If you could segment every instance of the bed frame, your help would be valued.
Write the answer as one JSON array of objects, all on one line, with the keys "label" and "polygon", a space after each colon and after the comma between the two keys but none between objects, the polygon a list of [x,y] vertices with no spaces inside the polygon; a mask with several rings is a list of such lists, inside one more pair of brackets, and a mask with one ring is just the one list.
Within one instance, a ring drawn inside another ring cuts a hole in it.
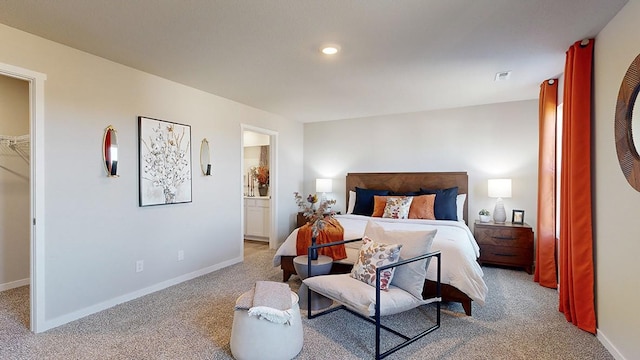
[{"label": "bed frame", "polygon": [[[382,189],[397,192],[405,192],[416,191],[421,188],[438,189],[448,188],[458,186],[458,194],[468,194],[468,176],[466,172],[412,172],[410,173],[348,173],[346,177],[346,199],[348,199],[349,191],[355,191],[356,187],[371,189]],[[456,288],[447,284],[442,284],[442,295],[443,301],[452,302],[459,302],[463,307],[466,315],[471,316],[472,308],[472,299]],[[283,283],[296,273],[293,263],[294,256],[281,256],[281,268],[283,272]],[[437,292],[435,282],[426,279],[422,296],[431,297]],[[334,263],[331,273],[347,273],[351,271],[352,265],[338,263]],[[468,201],[465,201],[463,212],[464,221],[468,223]]]}]

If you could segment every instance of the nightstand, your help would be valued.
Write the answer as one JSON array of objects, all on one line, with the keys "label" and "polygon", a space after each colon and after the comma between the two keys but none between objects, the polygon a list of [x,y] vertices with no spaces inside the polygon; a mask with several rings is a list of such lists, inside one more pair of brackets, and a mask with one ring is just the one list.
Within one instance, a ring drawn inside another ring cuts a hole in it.
[{"label": "nightstand", "polygon": [[[306,224],[307,222],[307,220],[303,212],[299,212],[297,213],[296,222],[296,227],[300,227]],[[336,212],[335,214],[339,215],[342,212]]]},{"label": "nightstand", "polygon": [[307,222],[307,220],[303,212],[298,212],[297,214],[296,223],[296,227],[300,227],[306,224]]},{"label": "nightstand", "polygon": [[534,236],[532,228],[528,224],[498,223],[491,222],[485,223],[476,220],[474,226],[474,235],[480,248],[480,257],[477,261],[481,264],[493,264],[517,267],[521,267],[525,269],[527,273],[532,274],[533,266],[533,242]]}]

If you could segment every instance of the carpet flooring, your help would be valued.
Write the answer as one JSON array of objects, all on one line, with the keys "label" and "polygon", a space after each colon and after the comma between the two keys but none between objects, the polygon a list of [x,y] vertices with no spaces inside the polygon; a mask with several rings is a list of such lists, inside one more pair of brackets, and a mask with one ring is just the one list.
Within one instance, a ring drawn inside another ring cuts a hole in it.
[{"label": "carpet flooring", "polygon": [[[263,244],[247,243],[243,262],[114,307],[40,334],[33,334],[28,330],[29,316],[29,287],[17,288],[0,293],[0,359],[232,359],[229,343],[233,318],[233,308],[236,298],[251,287],[256,280],[281,281],[281,271],[271,266],[274,251]],[[614,359],[595,337],[574,327],[557,310],[557,292],[534,284],[531,276],[522,271],[484,267],[489,293],[484,307],[473,305],[473,317],[465,316],[460,304],[447,304],[443,307],[441,328],[389,357],[397,359]],[[344,311],[338,311],[310,321],[303,316],[304,347],[296,359],[369,359],[374,357],[374,327]],[[388,319],[411,332],[417,316],[433,317],[433,306],[417,313],[405,313]],[[295,292],[301,281],[294,275],[288,282]],[[395,341],[391,334],[385,344]]]}]

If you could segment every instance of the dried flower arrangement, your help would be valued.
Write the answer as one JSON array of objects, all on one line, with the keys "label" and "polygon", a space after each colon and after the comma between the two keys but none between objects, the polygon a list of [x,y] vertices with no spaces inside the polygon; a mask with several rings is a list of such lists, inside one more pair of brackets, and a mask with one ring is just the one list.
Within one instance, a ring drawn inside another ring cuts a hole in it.
[{"label": "dried flower arrangement", "polygon": [[259,167],[254,167],[250,170],[252,170],[253,177],[257,180],[260,185],[268,185],[269,183],[269,168],[266,166],[257,166]]},{"label": "dried flower arrangement", "polygon": [[335,215],[335,211],[331,210],[331,206],[335,204],[337,200],[326,200],[320,201],[316,209],[314,204],[318,202],[318,198],[317,195],[309,195],[304,202],[302,197],[298,192],[294,192],[294,196],[298,207],[302,210],[303,214],[307,220],[307,222],[312,224],[312,237],[315,238],[322,229],[324,229],[326,217],[332,217]]}]

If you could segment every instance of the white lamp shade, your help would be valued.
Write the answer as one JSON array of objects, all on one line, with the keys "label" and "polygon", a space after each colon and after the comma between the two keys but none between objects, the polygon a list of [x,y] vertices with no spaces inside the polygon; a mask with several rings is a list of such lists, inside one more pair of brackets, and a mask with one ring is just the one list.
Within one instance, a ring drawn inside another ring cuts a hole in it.
[{"label": "white lamp shade", "polygon": [[316,192],[321,193],[325,193],[332,192],[332,179],[316,179]]},{"label": "white lamp shade", "polygon": [[494,198],[511,198],[511,179],[488,179],[488,196]]}]

